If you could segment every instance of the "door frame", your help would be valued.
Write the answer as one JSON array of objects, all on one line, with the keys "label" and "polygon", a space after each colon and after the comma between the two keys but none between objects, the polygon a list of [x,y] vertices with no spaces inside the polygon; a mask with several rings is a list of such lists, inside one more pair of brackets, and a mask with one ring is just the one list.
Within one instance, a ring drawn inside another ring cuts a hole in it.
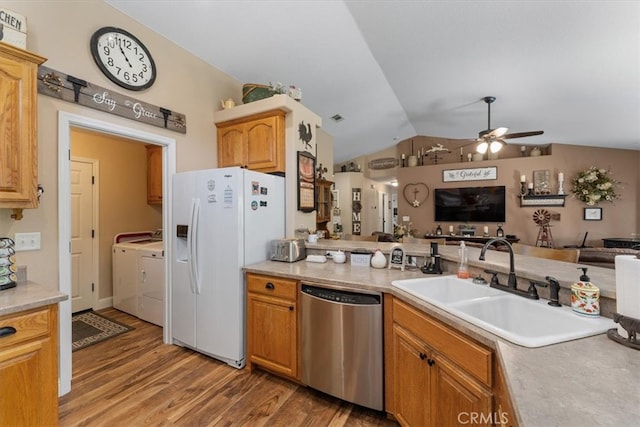
[{"label": "door frame", "polygon": [[[92,240],[92,281],[95,285],[92,295],[91,300],[92,309],[101,308],[99,298],[99,292],[101,285],[99,279],[99,242],[100,238],[99,207],[99,178],[99,160],[95,159],[76,156],[71,156],[70,161],[80,162],[92,164],[92,175],[96,177],[92,188],[92,216],[93,228],[95,232],[95,236]],[[73,212],[69,212],[70,218]]]},{"label": "door frame", "polygon": [[[71,128],[76,127],[125,138],[149,144],[159,145],[163,147],[163,192],[164,196],[163,211],[163,230],[170,231],[171,215],[172,189],[170,177],[176,172],[176,139],[139,130],[60,110],[58,114],[58,227],[59,291],[68,295],[71,293],[71,274],[70,237],[71,233],[70,210],[71,197],[70,192],[70,164]],[[59,303],[59,396],[66,394],[71,391],[72,363],[71,302],[69,298]],[[171,261],[172,233],[167,231],[164,235],[164,247],[165,259],[170,260],[165,263],[165,310],[163,334],[163,341],[169,345],[171,338],[171,311],[171,293],[167,282],[171,276]]]}]

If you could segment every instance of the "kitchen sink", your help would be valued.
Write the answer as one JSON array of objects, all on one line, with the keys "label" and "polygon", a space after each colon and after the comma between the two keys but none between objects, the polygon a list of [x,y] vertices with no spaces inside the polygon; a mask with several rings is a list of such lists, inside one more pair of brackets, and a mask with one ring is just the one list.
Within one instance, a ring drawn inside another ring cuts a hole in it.
[{"label": "kitchen sink", "polygon": [[575,313],[568,307],[550,307],[545,300],[531,300],[482,285],[473,284],[471,279],[460,279],[455,276],[441,276],[439,277],[402,280],[391,282],[394,287],[441,308],[448,312],[509,341],[527,347],[539,347],[603,333],[616,326],[611,319],[600,317],[588,317]]},{"label": "kitchen sink", "polygon": [[449,276],[440,276],[432,278],[424,278],[401,280],[392,282],[393,286],[406,292],[414,296],[425,300],[442,308],[451,303],[492,296],[505,295],[502,291],[488,287],[487,285],[475,285],[469,280],[460,279],[453,275]]}]

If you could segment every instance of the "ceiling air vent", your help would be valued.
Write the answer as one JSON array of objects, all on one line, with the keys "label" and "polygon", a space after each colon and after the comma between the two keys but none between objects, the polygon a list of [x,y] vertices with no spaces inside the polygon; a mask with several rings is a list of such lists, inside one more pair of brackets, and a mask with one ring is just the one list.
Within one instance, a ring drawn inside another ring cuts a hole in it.
[{"label": "ceiling air vent", "polygon": [[335,122],[339,122],[345,119],[339,114],[334,114],[336,115],[331,116],[331,119],[335,121]]}]

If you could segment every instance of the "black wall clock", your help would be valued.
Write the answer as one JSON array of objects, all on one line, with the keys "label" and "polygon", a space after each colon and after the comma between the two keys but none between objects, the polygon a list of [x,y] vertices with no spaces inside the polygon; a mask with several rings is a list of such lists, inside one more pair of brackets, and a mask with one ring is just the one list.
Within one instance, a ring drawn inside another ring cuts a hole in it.
[{"label": "black wall clock", "polygon": [[150,53],[143,43],[130,33],[122,29],[111,27],[102,27],[91,36],[90,47],[93,58],[100,69],[111,81],[124,88],[137,91],[149,88],[154,84],[156,77],[156,66]]}]

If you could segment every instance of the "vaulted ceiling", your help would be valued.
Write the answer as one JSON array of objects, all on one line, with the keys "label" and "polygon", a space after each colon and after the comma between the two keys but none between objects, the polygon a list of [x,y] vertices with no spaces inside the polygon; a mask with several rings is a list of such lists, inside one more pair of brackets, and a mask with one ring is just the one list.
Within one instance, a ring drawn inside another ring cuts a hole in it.
[{"label": "vaulted ceiling", "polygon": [[[514,140],[518,144],[560,143],[640,150],[640,1],[500,1],[318,0],[210,1],[148,0],[104,0],[116,8],[223,71],[245,83],[281,83],[302,88],[302,103],[323,118],[323,129],[333,136],[336,163],[394,146],[398,141],[419,135],[461,139],[474,138],[487,126],[487,106],[481,99],[486,96],[497,97],[491,108],[491,127],[507,126],[510,132],[545,130],[543,135]],[[336,123],[330,117],[339,114],[345,119]]]}]

